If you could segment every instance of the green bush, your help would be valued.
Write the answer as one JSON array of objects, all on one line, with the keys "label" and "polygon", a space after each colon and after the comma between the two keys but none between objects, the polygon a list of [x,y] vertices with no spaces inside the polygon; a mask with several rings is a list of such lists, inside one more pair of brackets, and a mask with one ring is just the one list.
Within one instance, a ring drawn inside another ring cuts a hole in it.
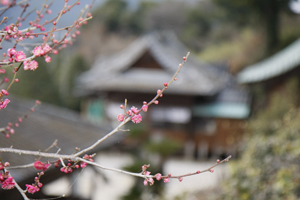
[{"label": "green bush", "polygon": [[271,96],[270,101],[266,109],[260,111],[253,119],[249,121],[248,128],[248,132],[242,146],[242,152],[240,160],[231,162],[231,175],[224,185],[224,192],[221,199],[239,199],[243,200],[254,199],[252,200],[265,199],[279,200],[286,199],[291,200],[300,198],[300,122],[300,113],[297,104],[298,83],[294,80],[290,80],[281,91]]}]

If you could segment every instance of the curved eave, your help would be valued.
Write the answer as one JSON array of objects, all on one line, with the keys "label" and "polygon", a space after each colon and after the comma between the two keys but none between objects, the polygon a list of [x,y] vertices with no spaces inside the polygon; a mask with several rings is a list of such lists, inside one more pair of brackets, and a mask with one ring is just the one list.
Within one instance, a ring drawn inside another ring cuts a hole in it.
[{"label": "curved eave", "polygon": [[256,64],[248,66],[237,75],[237,81],[242,84],[252,83],[264,81],[281,75],[299,66],[300,62],[300,39],[298,39],[298,40],[283,50],[274,55],[269,58],[262,61]]}]

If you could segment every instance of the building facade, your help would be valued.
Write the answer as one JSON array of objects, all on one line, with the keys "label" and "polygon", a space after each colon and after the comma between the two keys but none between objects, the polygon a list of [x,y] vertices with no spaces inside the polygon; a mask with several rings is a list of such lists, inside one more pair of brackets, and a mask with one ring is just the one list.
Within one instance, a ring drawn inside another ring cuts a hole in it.
[{"label": "building facade", "polygon": [[[186,156],[195,157],[205,157],[215,155],[221,155],[235,152],[235,144],[242,133],[242,121],[249,116],[249,94],[247,89],[239,87],[225,66],[218,66],[210,65],[200,62],[192,53],[178,75],[177,80],[172,83],[165,92],[158,105],[152,105],[147,113],[143,113],[143,121],[146,134],[154,138],[173,138],[182,144],[182,151]],[[78,78],[76,93],[83,97],[83,113],[85,117],[96,123],[117,123],[117,115],[123,111],[119,107],[127,98],[128,106],[141,107],[143,101],[150,101],[156,94],[157,90],[164,88],[163,83],[170,81],[188,50],[170,31],[143,35],[122,51],[109,57],[100,57],[90,69]]]}]

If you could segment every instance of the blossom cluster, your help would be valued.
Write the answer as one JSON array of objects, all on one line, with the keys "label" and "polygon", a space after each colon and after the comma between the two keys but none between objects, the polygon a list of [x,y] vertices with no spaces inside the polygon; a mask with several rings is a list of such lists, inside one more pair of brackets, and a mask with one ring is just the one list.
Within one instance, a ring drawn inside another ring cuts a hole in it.
[{"label": "blossom cluster", "polygon": [[[145,178],[143,183],[146,187],[148,185],[152,186],[154,183],[154,179],[153,179],[154,177],[157,181],[161,181],[159,180],[163,179],[164,183],[168,183],[170,180],[171,174],[167,175],[169,176],[167,177],[162,178],[162,174],[158,173],[156,175],[149,177],[151,173],[152,172],[146,170],[150,167],[149,163],[148,165],[144,165],[142,166],[142,170],[141,174],[145,175]],[[182,182],[182,179],[181,180]]]},{"label": "blossom cluster", "polygon": [[[0,23],[3,27],[0,31],[0,49],[2,49],[5,43],[12,46],[3,52],[0,61],[0,74],[1,76],[0,85],[2,89],[0,93],[0,110],[5,109],[11,99],[2,97],[7,96],[11,85],[20,81],[16,76],[21,67],[25,70],[30,70],[35,71],[38,67],[38,63],[35,59],[38,57],[43,57],[47,63],[51,62],[50,54],[56,55],[61,50],[69,45],[73,45],[73,39],[80,35],[79,29],[82,24],[86,24],[88,20],[92,18],[90,11],[92,5],[83,8],[78,17],[72,24],[63,28],[57,28],[57,25],[67,12],[68,12],[75,6],[80,4],[79,0],[75,1],[70,5],[68,0],[64,0],[64,6],[60,12],[52,16],[51,6],[55,6],[53,2],[45,2],[40,9],[35,11],[36,16],[34,20],[25,23],[27,16],[34,14],[33,10],[28,8],[30,5],[28,1],[0,0],[1,9],[3,10],[0,15],[8,13],[6,10],[18,7],[23,11],[18,13],[8,12],[14,14],[11,16],[4,16]],[[6,138],[9,138],[11,134],[14,134],[13,123],[9,123],[7,127],[0,128],[0,132],[4,134]],[[34,39],[40,39],[39,43],[23,42]],[[56,36],[58,32],[64,32],[60,38]],[[14,75],[11,81],[8,77],[11,77],[10,72]],[[20,123],[23,118],[22,116],[19,120]],[[15,123],[15,127],[18,127],[18,123]],[[49,15],[47,19],[46,19],[45,15]],[[34,107],[29,110],[34,111]],[[15,17],[16,21],[12,23]],[[5,84],[11,82],[8,86]],[[45,29],[49,26],[48,30]]]},{"label": "blossom cluster", "polygon": [[[82,24],[86,24],[87,20],[91,18],[90,10],[91,6],[83,8],[84,10],[72,25],[59,29],[56,27],[61,17],[72,9],[75,5],[80,5],[79,0],[72,4],[68,5],[68,0],[65,0],[65,5],[61,11],[50,20],[43,18],[46,14],[50,16],[52,12],[50,8],[54,4],[45,2],[40,10],[36,10],[36,16],[35,20],[29,22],[29,26],[25,27],[23,23],[31,12],[27,8],[31,5],[26,1],[17,2],[14,0],[0,0],[0,3],[5,11],[14,7],[20,7],[23,11],[19,13],[19,17],[17,17],[16,22],[12,23],[10,22],[14,16],[8,17],[4,17],[0,23],[5,25],[0,31],[0,48],[2,49],[2,43],[7,42],[13,46],[7,49],[2,55],[0,59],[0,74],[4,75],[11,70],[6,70],[13,66],[14,63],[20,63],[19,67],[13,68],[12,73],[16,75],[22,65],[24,70],[36,70],[38,67],[38,62],[34,59],[38,57],[44,57],[46,63],[51,62],[51,57],[49,56],[51,53],[56,54],[61,50],[74,43],[72,41],[77,35],[81,35],[79,29]],[[28,40],[32,40],[35,38],[39,38],[43,41],[33,47],[33,43],[24,44],[23,41]],[[2,99],[3,94],[2,92],[0,99],[0,110],[5,108],[9,102],[9,99]],[[60,31],[65,31],[63,38],[56,38],[54,33],[56,33]],[[8,91],[12,84],[19,81],[15,76],[14,77],[7,89]],[[4,80],[0,84],[9,82],[8,75],[2,79]],[[53,27],[48,30],[44,28],[50,25]],[[21,45],[26,48],[18,50]],[[33,48],[32,51],[25,52]],[[5,12],[0,13],[4,14]]]},{"label": "blossom cluster", "polygon": [[[118,121],[122,122],[125,119],[129,116],[130,118],[131,116],[131,121],[136,124],[141,122],[142,121],[142,117],[139,113],[142,111],[147,112],[148,108],[147,102],[144,101],[143,104],[142,108],[139,111],[136,107],[132,106],[131,109],[124,113],[127,113],[125,114],[119,114],[117,117]],[[124,105],[121,105],[120,108],[122,109],[126,109]]]},{"label": "blossom cluster", "polygon": [[48,163],[44,163],[40,161],[35,161],[34,163],[34,167],[38,170],[46,171],[50,166],[50,164]]},{"label": "blossom cluster", "polygon": [[3,172],[0,172],[0,183],[2,184],[2,188],[5,189],[11,189],[15,187],[15,182],[14,184],[13,178],[14,177],[10,176],[8,171],[6,172],[4,171],[4,167],[7,167],[11,164],[7,162],[3,165],[1,161],[0,163],[0,170]]},{"label": "blossom cluster", "polygon": [[[26,57],[26,56],[24,52],[22,51],[16,51],[16,49],[14,48],[9,48],[7,51],[8,61],[11,62],[16,61],[14,62],[19,62],[27,58]],[[3,60],[3,62],[6,62],[6,60]],[[5,57],[6,55],[4,54],[3,56]]]},{"label": "blossom cluster", "polygon": [[[79,162],[73,162],[73,164],[71,160],[67,160],[69,161],[66,166],[61,167],[60,170],[62,172],[67,173],[65,174],[73,172],[74,167],[75,168],[78,169],[79,167],[84,168],[88,165],[87,164],[86,162],[82,162],[78,163]],[[93,158],[95,155],[96,154],[91,155],[87,155],[87,154],[83,156],[83,159],[87,160],[91,162],[94,162]],[[59,163],[60,162],[61,162],[60,158],[55,164],[55,167],[58,167]]]},{"label": "blossom cluster", "polygon": [[[43,185],[40,181],[41,176],[45,175],[44,174],[44,172],[41,172],[36,175],[39,175],[34,178],[35,183],[34,183],[30,185],[31,184],[27,184],[25,185],[26,187],[26,191],[29,193],[33,194],[39,191],[40,189]],[[36,167],[36,162],[34,166]]]}]

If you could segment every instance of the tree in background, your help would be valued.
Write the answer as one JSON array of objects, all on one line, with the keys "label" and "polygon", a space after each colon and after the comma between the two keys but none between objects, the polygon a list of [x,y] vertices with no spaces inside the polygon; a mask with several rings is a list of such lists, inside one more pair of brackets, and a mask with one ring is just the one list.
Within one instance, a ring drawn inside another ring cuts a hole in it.
[{"label": "tree in background", "polygon": [[293,78],[286,83],[285,87],[281,88],[280,92],[273,95],[270,99],[270,103],[265,109],[261,109],[249,122],[248,127],[248,132],[241,147],[242,152],[239,160],[231,163],[231,175],[224,185],[224,190],[222,194],[222,199],[239,199],[243,200],[254,199],[270,199],[274,200],[289,199],[300,199],[300,177],[299,173],[300,167],[300,139],[299,135],[300,131],[300,110],[297,108],[299,101],[297,94],[299,94],[297,78]]},{"label": "tree in background", "polygon": [[268,50],[272,52],[278,45],[280,41],[280,18],[281,12],[287,12],[291,13],[289,8],[289,4],[290,0],[280,0],[282,1],[274,0],[221,0],[214,0],[215,3],[220,6],[222,12],[223,12],[225,20],[236,22],[237,25],[242,26],[250,24],[264,30],[266,37],[266,41]]}]

